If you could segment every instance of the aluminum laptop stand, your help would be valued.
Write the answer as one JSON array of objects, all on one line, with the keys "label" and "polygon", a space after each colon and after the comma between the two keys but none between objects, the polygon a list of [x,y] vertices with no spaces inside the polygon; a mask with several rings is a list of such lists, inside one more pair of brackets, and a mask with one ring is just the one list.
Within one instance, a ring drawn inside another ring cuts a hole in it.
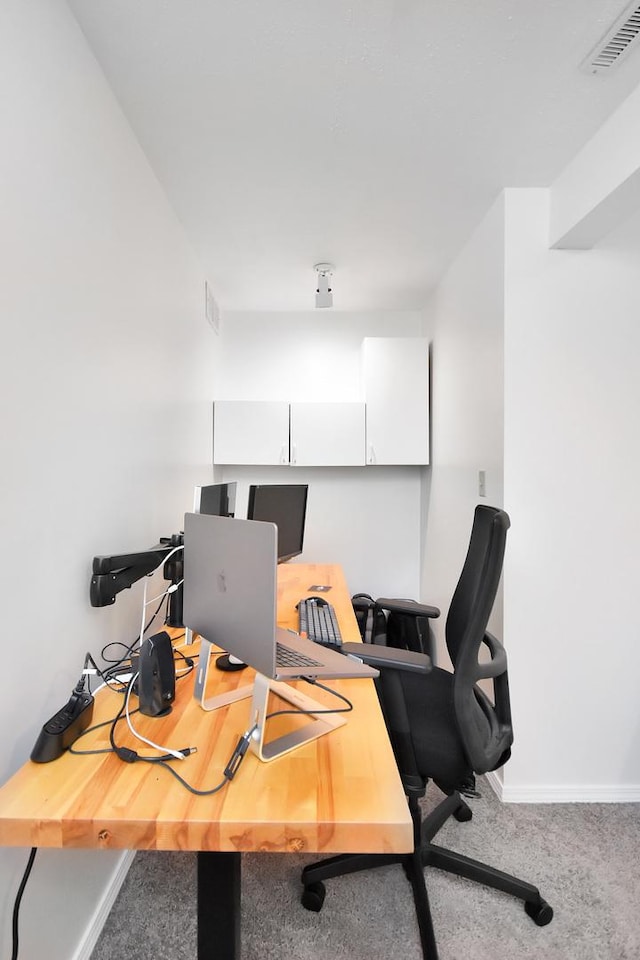
[{"label": "aluminum laptop stand", "polygon": [[[250,749],[261,761],[268,762],[345,724],[346,720],[342,717],[325,713],[327,707],[283,682],[269,679],[257,672],[253,684],[244,685],[226,693],[207,698],[205,696],[212,644],[201,637],[201,650],[194,688],[194,697],[204,710],[211,711],[244,699],[252,698],[248,728],[256,726],[250,742]],[[270,692],[292,705],[302,714],[309,714],[312,721],[304,726],[269,741],[265,739]]]}]

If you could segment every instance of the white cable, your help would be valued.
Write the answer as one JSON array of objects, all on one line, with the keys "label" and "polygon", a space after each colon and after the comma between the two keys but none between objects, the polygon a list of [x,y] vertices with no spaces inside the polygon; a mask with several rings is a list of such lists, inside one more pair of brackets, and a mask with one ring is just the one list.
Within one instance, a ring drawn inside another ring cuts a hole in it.
[{"label": "white cable", "polygon": [[110,677],[97,686],[92,692],[93,697],[94,696],[105,687],[120,693],[120,688],[125,685],[128,684],[132,676],[132,673],[125,673]]},{"label": "white cable", "polygon": [[157,570],[161,566],[165,564],[170,557],[180,550],[184,549],[184,545],[180,545],[173,548],[158,564],[155,568],[146,575],[144,583],[141,624],[139,638],[139,644],[142,644],[144,637],[145,627],[146,607],[153,602],[173,592],[185,581],[181,580],[179,584],[173,584],[162,594],[156,597],[151,600],[147,601],[147,587],[149,579]]},{"label": "white cable", "polygon": [[184,582],[184,577],[182,580],[175,584],[170,585],[169,587],[160,594],[147,600],[144,605],[145,607],[148,606],[170,594],[174,593]]},{"label": "white cable", "polygon": [[179,751],[168,747],[159,745],[142,735],[134,729],[130,716],[129,709],[129,702],[132,689],[135,682],[139,677],[139,672],[133,678],[128,687],[125,702],[125,712],[128,726],[134,737],[148,745],[164,753],[169,753],[177,759],[181,760],[185,759],[185,755]]},{"label": "white cable", "polygon": [[185,627],[185,631],[181,641],[174,644],[174,649],[178,649],[179,647],[192,645],[194,643],[193,636],[193,632],[191,628]]},{"label": "white cable", "polygon": [[[105,687],[119,692],[119,687],[115,685],[117,684],[121,686],[127,684],[131,678],[131,673],[114,676],[102,681],[92,692],[93,697],[94,696]],[[91,675],[96,674],[96,671],[83,671]]]},{"label": "white cable", "polygon": [[146,599],[148,578],[145,578],[143,594],[142,611],[142,615],[140,631],[138,641],[139,646],[141,647],[144,639],[145,626],[146,612]]},{"label": "white cable", "polygon": [[[147,588],[149,580],[159,567],[165,564],[170,557],[180,550],[184,549],[184,545],[179,545],[171,550],[149,574],[145,577],[143,593],[142,612],[139,640],[139,646],[141,647],[144,639],[146,611],[147,606],[176,591],[183,584],[184,579],[175,584],[171,584],[163,593],[147,601]],[[138,672],[131,680],[128,686],[125,702],[125,713],[128,726],[131,733],[137,739],[162,752],[167,753],[180,760],[185,759],[185,754],[171,748],[159,745],[140,734],[133,726],[130,715],[129,708],[130,696],[134,683],[140,677]]]},{"label": "white cable", "polygon": [[176,553],[181,550],[184,550],[184,545],[178,545],[171,550],[158,564],[150,573],[149,575],[153,573],[161,566],[165,563]]}]

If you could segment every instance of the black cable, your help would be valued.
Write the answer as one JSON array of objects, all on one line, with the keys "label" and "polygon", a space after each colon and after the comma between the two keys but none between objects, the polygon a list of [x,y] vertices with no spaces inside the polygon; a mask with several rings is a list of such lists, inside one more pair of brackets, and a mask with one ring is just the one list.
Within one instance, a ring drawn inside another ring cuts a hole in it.
[{"label": "black cable", "polygon": [[126,708],[127,701],[126,697],[135,680],[135,676],[132,676],[127,686],[127,693],[118,712],[113,720],[112,720],[109,734],[109,738],[112,750],[120,759],[124,759],[120,752],[125,749],[118,746],[115,741],[115,731],[117,724],[122,718]]},{"label": "black cable", "polygon": [[214,787],[208,790],[201,790],[194,787],[190,784],[172,767],[162,758],[149,758],[138,756],[137,759],[143,762],[153,763],[166,769],[191,793],[200,796],[208,796],[216,793],[223,788],[231,778],[227,775]]},{"label": "black cable", "polygon": [[104,754],[109,754],[113,752],[111,748],[103,748],[91,750],[77,750],[72,746],[68,748],[70,754],[80,756],[84,756]]},{"label": "black cable", "polygon": [[[140,634],[128,645],[121,641],[113,641],[105,645],[101,651],[101,657],[110,666],[102,672],[91,657],[91,661],[97,673],[109,688],[118,692],[125,693],[127,689],[127,683],[118,680],[118,674],[131,665],[131,656],[140,639]],[[162,606],[168,602],[168,595],[163,595],[158,606],[145,626],[143,632],[143,636],[148,630],[160,612]],[[112,646],[118,646],[124,649],[124,654],[118,659],[110,659],[105,652]],[[186,661],[187,665],[193,669],[194,663],[193,658],[188,658],[174,647],[174,659],[176,654]],[[184,637],[186,632],[171,638],[172,645]],[[180,676],[187,676],[192,671],[190,670]],[[118,689],[114,685],[114,680],[119,683]]]},{"label": "black cable", "polygon": [[[104,661],[111,664],[116,667],[120,666],[126,661],[140,639],[140,634],[127,646],[123,641],[113,641],[105,645],[102,649],[100,655]],[[118,660],[111,660],[105,655],[105,651],[110,647],[116,645],[124,648],[126,653]],[[143,632],[143,636],[150,627],[158,615],[162,607],[168,600],[168,595],[163,595],[158,606],[145,626]]]},{"label": "black cable", "polygon": [[306,682],[319,688],[331,694],[346,703],[348,706],[348,710],[338,709],[334,712],[348,712],[353,710],[353,705],[347,697],[335,690],[319,682],[317,678],[309,677],[303,677],[302,679]]},{"label": "black cable", "polygon": [[[85,656],[84,667],[82,682],[83,688],[85,675],[89,679],[90,674],[84,673],[90,665],[94,671],[96,675],[100,677],[104,683],[112,689],[111,684],[113,678],[111,673],[112,667],[105,671],[101,670],[98,666],[90,652],[87,652]],[[90,682],[88,679],[89,692],[91,692],[90,687]]]},{"label": "black cable", "polygon": [[[113,737],[115,732],[115,726],[122,718],[123,710],[126,706],[126,700],[116,716],[88,727],[80,733],[72,745],[68,748],[70,753],[80,756],[110,753],[122,749],[114,745]],[[83,737],[107,725],[112,725],[110,740],[113,746],[90,750],[79,750],[74,748],[74,744]],[[97,666],[91,654],[87,653],[85,659],[85,668],[90,663],[108,688],[117,693],[126,694],[130,684],[135,678],[131,678],[127,683],[121,683],[120,688],[115,688],[112,684],[112,679],[110,671],[102,671]],[[183,660],[189,669],[176,677],[176,682],[190,675],[194,668],[194,661],[192,657],[187,657],[180,651],[174,648],[173,653]],[[129,710],[130,715],[134,715],[139,712],[139,707]],[[167,758],[173,759],[172,754],[166,754]],[[148,759],[159,760],[164,758],[148,758]]]},{"label": "black cable", "polygon": [[[90,664],[94,672],[103,682],[105,686],[117,693],[123,693],[126,689],[126,684],[118,679],[118,675],[122,668],[121,664],[117,665],[113,665],[104,670],[99,667],[90,653],[86,653],[84,672]],[[89,683],[89,692],[92,692],[90,688],[90,680]],[[88,678],[91,675],[86,672]]]},{"label": "black cable", "polygon": [[[254,730],[255,726],[241,737],[225,769],[223,779],[213,788],[206,790],[199,790],[190,784],[169,765],[169,761],[177,758],[172,754],[165,754],[159,757],[146,757],[139,754],[133,749],[120,746],[115,742],[115,730],[118,722],[123,719],[123,715],[126,709],[127,700],[126,696],[118,713],[111,723],[109,735],[110,743],[113,751],[120,760],[130,763],[141,762],[153,764],[165,768],[190,792],[199,796],[207,796],[217,793],[228,782],[233,778],[243,758]],[[187,747],[178,750],[185,758],[191,754],[196,752],[196,748]],[[135,678],[132,677],[128,686],[131,687]]]},{"label": "black cable", "polygon": [[206,790],[197,789],[190,784],[172,767],[165,762],[165,757],[154,761],[149,758],[139,757],[145,762],[155,762],[166,769],[191,793],[198,796],[209,796],[215,794],[224,787],[226,783],[232,780],[240,765],[248,748],[250,740],[258,725],[254,725],[241,736],[223,772],[223,779],[213,788]]},{"label": "black cable", "polygon": [[18,956],[19,940],[18,924],[19,914],[19,910],[22,898],[28,879],[30,875],[38,848],[34,847],[31,849],[27,864],[18,890],[14,904],[12,922],[12,951],[11,960],[17,960]]},{"label": "black cable", "polygon": [[319,714],[330,714],[348,712],[354,711],[353,705],[347,697],[312,678],[308,677],[300,677],[306,682],[319,688],[331,694],[347,704],[347,707],[335,708],[304,710],[298,708],[284,709],[272,712],[265,716],[265,721],[277,716],[288,715],[294,715],[313,716]]},{"label": "black cable", "polygon": [[[80,733],[72,745],[68,748],[70,753],[81,756],[86,755],[91,755],[109,753],[114,753],[112,747],[84,751],[75,749],[75,743],[83,737],[107,725],[112,725],[117,718],[112,717],[106,720],[88,727]],[[132,716],[139,711],[139,707],[129,711]],[[122,719],[119,713],[118,718]]]},{"label": "black cable", "polygon": [[[135,646],[138,641],[138,636],[130,645],[128,645],[122,641],[112,641],[106,644],[102,649],[100,654],[102,658],[106,663],[118,666],[128,659],[128,656]],[[124,648],[125,652],[121,658],[115,659],[111,659],[106,655],[106,651],[113,646]]]},{"label": "black cable", "polygon": [[[124,762],[132,763],[140,760],[146,762],[159,764],[165,761],[169,761],[173,759],[178,759],[174,753],[166,753],[158,757],[146,757],[139,755],[134,749],[118,745],[115,741],[115,730],[118,722],[123,719],[123,715],[127,708],[127,700],[131,689],[137,677],[137,674],[131,677],[127,686],[127,693],[119,710],[115,718],[111,722],[109,737],[111,748],[118,758]],[[196,748],[188,747],[180,748],[175,752],[182,754],[183,759],[196,752]],[[129,711],[129,715],[138,711]]]},{"label": "black cable", "polygon": [[[169,761],[177,759],[169,753],[158,757],[147,757],[139,755],[136,751],[115,744],[114,730],[116,723],[123,719],[123,709],[121,709],[116,717],[92,726],[81,733],[79,738],[103,726],[111,724],[110,739],[112,747],[83,751],[75,749],[73,745],[68,749],[70,753],[81,756],[114,753],[124,762],[132,763],[140,761],[155,764],[167,768],[190,792],[203,796],[210,795],[220,790],[231,777],[226,776],[216,787],[210,790],[200,791],[193,787],[169,766]],[[184,753],[185,757],[196,751],[192,748],[187,748],[178,752]],[[130,711],[130,715],[139,711],[137,710]]]},{"label": "black cable", "polygon": [[[201,790],[188,783],[168,762],[177,758],[172,754],[167,754],[157,757],[147,757],[139,755],[136,750],[118,745],[115,740],[115,732],[118,722],[123,719],[127,704],[127,697],[135,679],[133,675],[127,684],[123,702],[116,716],[86,729],[80,736],[83,736],[103,726],[110,725],[109,738],[111,747],[85,751],[74,750],[73,746],[69,748],[71,753],[78,755],[92,755],[113,752],[121,761],[131,763],[140,761],[164,767],[191,793],[198,796],[209,796],[218,792],[233,778],[243,758],[256,726],[241,737],[225,770],[223,779],[214,787],[207,790]],[[277,710],[266,715],[265,720],[284,715],[314,716],[320,714],[333,714],[353,711],[353,704],[347,697],[311,677],[301,677],[305,682],[318,687],[345,703],[346,707],[324,708],[309,710],[302,710],[298,708]],[[174,648],[174,660],[177,653],[191,668],[185,676],[193,670],[193,661]],[[196,751],[194,747],[179,750],[185,757]],[[107,682],[102,672],[98,671],[103,679]]]},{"label": "black cable", "polygon": [[180,675],[177,679],[184,676],[188,676],[190,672],[194,669],[196,659],[199,659],[199,655],[191,656],[188,657],[179,650],[173,647],[174,663],[177,657],[184,661],[186,665],[191,669],[185,673]]}]

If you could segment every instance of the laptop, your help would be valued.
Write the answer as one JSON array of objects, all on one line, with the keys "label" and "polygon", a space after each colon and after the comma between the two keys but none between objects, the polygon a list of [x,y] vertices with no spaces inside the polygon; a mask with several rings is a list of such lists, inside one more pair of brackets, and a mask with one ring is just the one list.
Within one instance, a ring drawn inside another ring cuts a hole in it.
[{"label": "laptop", "polygon": [[[183,617],[184,625],[253,668],[268,679],[289,680],[301,677],[338,678],[377,677],[380,672],[358,660],[321,646],[294,632],[278,627],[276,623],[277,579],[277,526],[271,523],[191,513],[185,514]],[[282,661],[287,658],[295,661],[288,664]]]}]

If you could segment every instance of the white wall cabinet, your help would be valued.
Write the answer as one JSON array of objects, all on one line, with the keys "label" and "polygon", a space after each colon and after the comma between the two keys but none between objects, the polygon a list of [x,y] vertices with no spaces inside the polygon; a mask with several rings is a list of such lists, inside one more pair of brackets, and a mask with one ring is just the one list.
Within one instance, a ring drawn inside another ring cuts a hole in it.
[{"label": "white wall cabinet", "polygon": [[213,452],[214,464],[276,465],[289,463],[289,406],[288,402],[272,401],[215,401],[214,407]]},{"label": "white wall cabinet", "polygon": [[362,350],[362,380],[365,402],[297,402],[289,404],[285,401],[215,401],[214,406],[214,464],[318,466],[403,465],[424,465],[429,463],[429,385],[428,340],[418,337],[364,338]]},{"label": "white wall cabinet", "polygon": [[428,342],[426,338],[365,338],[363,342],[363,384],[366,403],[366,464],[371,465],[425,465],[429,463],[429,379]]},{"label": "white wall cabinet", "polygon": [[299,466],[361,466],[365,464],[365,405],[361,403],[317,402],[313,403],[292,403],[290,407],[290,463]]},{"label": "white wall cabinet", "polygon": [[215,401],[214,406],[214,464],[255,465],[342,466],[365,465],[365,408],[363,403],[298,403],[251,401]]}]

